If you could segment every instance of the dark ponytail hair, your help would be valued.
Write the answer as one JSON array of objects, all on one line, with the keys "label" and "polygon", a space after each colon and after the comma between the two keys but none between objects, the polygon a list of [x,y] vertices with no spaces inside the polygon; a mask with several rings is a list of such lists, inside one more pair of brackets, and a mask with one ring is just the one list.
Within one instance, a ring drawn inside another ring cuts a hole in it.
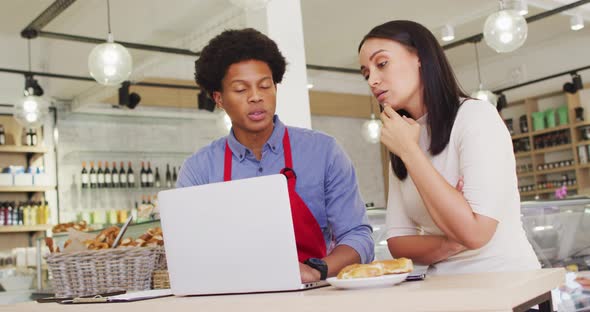
[{"label": "dark ponytail hair", "polygon": [[[448,144],[451,132],[462,98],[468,97],[460,87],[442,48],[429,30],[420,24],[412,21],[397,20],[385,23],[374,28],[363,38],[359,45],[359,51],[366,40],[372,38],[390,39],[401,44],[411,51],[417,54],[421,64],[420,71],[420,78],[423,84],[423,96],[427,113],[427,129],[431,135],[429,151],[432,155],[437,155],[443,151]],[[401,159],[396,155],[390,152],[390,159],[394,173],[401,181],[407,177],[407,169]],[[406,111],[400,109],[399,114],[411,117]]]}]

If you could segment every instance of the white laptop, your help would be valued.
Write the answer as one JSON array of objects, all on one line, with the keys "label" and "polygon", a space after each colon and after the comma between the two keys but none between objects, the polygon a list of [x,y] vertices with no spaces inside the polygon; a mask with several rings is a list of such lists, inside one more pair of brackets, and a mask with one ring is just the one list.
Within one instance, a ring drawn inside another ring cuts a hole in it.
[{"label": "white laptop", "polygon": [[286,178],[281,174],[176,189],[159,192],[158,197],[171,289],[176,296],[301,290],[327,285],[323,282],[302,284],[301,282]]}]

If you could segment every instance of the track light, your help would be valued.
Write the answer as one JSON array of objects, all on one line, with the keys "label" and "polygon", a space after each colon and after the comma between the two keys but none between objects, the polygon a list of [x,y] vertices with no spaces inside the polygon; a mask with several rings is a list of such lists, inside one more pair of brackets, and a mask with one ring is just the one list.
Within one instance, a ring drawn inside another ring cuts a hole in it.
[{"label": "track light", "polygon": [[566,92],[573,94],[580,90],[584,88],[582,80],[580,75],[576,72],[570,74],[572,78],[572,82],[568,82],[563,85],[563,91]]},{"label": "track light", "polygon": [[454,29],[451,25],[447,24],[443,26],[441,30],[441,39],[446,42],[454,40],[455,36],[454,33]]},{"label": "track light", "polygon": [[528,14],[528,5],[527,0],[508,0],[507,7],[509,9],[515,10],[516,11],[522,16],[524,16]]},{"label": "track light", "polygon": [[507,107],[507,100],[505,94],[501,93],[499,94],[497,94],[497,102],[496,107],[498,112]]},{"label": "track light", "polygon": [[570,28],[575,31],[580,30],[584,28],[584,21],[581,15],[580,14],[576,14],[576,15],[571,16],[570,21]]},{"label": "track light", "polygon": [[44,93],[43,90],[36,80],[30,75],[25,75],[25,84],[24,97],[20,99],[14,107],[14,117],[23,127],[37,127],[42,125],[47,114],[49,105],[45,99],[41,97]]},{"label": "track light", "polygon": [[24,89],[25,95],[43,96],[44,92],[44,91],[35,78],[31,75],[25,75],[25,91]]},{"label": "track light", "polygon": [[133,109],[138,105],[141,100],[141,99],[140,95],[134,92],[130,93],[129,92],[130,86],[130,82],[128,81],[124,81],[119,89],[119,105],[125,106],[129,108],[129,109]]},{"label": "track light", "polygon": [[198,95],[197,97],[198,101],[198,109],[201,110],[206,110],[212,112],[215,110],[216,104],[207,94],[205,91],[201,91]]}]

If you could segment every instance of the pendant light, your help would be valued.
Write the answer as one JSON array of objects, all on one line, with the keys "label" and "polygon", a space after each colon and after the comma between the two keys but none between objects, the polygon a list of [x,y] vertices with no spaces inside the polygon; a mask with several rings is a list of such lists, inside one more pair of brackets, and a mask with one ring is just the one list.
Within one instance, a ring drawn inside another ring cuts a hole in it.
[{"label": "pendant light", "polygon": [[[42,96],[44,92],[41,87],[31,74],[27,74],[25,77],[25,83],[24,96],[18,100],[14,108],[13,116],[21,126],[28,128],[35,128],[42,125],[48,113],[49,104]],[[30,38],[27,42],[28,56],[28,64],[29,72],[31,72],[31,57]]]},{"label": "pendant light", "polygon": [[112,86],[118,85],[129,78],[132,68],[132,59],[130,54],[124,46],[114,42],[114,37],[111,31],[110,14],[110,1],[107,0],[107,15],[108,31],[107,42],[96,46],[91,52],[88,59],[88,64],[90,75],[99,83],[103,85]]},{"label": "pendant light", "polygon": [[505,8],[503,1],[500,1],[500,10],[490,15],[486,20],[484,26],[484,38],[486,42],[491,48],[500,53],[512,52],[522,46],[526,40],[528,31],[527,23],[524,17],[516,10],[512,8]]},{"label": "pendant light", "polygon": [[482,100],[487,101],[495,106],[496,106],[497,102],[497,96],[493,93],[488,90],[484,90],[481,77],[479,59],[479,55],[477,46],[477,42],[474,43],[474,44],[476,59],[477,70],[479,85],[479,89],[472,93],[471,97]]},{"label": "pendant light", "polygon": [[576,14],[570,17],[570,29],[576,31],[580,30],[584,28],[584,20],[580,14]]},{"label": "pendant light", "polygon": [[369,102],[371,114],[369,120],[365,121],[362,125],[361,129],[361,133],[363,137],[367,142],[375,144],[380,142],[380,137],[382,125],[381,120],[375,118],[375,114],[373,113],[372,96],[370,93],[369,98]]},{"label": "pendant light", "polygon": [[441,37],[442,41],[447,42],[454,40],[455,36],[454,32],[454,28],[449,24],[445,24],[441,29]]}]

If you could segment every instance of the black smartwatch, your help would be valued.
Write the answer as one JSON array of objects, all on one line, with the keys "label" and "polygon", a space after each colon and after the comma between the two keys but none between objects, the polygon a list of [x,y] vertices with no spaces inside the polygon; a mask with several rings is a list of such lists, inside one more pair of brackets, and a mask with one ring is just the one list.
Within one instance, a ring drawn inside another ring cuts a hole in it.
[{"label": "black smartwatch", "polygon": [[325,280],[327,277],[328,272],[328,268],[327,264],[324,260],[317,258],[309,258],[303,263],[319,271],[320,273],[320,280]]}]

